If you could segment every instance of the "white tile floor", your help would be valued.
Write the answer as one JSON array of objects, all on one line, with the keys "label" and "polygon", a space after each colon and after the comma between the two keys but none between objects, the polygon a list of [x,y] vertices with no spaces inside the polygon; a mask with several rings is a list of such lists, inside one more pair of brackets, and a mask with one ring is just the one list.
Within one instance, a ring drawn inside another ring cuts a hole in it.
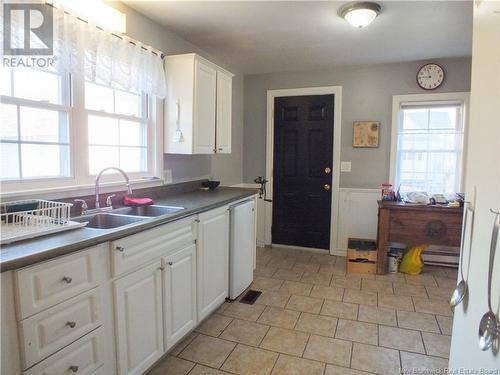
[{"label": "white tile floor", "polygon": [[254,305],[246,305],[238,302],[226,303],[166,356],[152,371],[154,375],[246,374],[321,375],[397,374],[403,368],[415,372],[447,367],[450,343],[452,315],[448,302],[456,281],[456,269],[426,266],[422,274],[414,277],[400,274],[378,275],[361,275],[345,274],[345,258],[293,249],[259,248],[257,252],[257,267],[252,289],[262,290],[262,294]]}]

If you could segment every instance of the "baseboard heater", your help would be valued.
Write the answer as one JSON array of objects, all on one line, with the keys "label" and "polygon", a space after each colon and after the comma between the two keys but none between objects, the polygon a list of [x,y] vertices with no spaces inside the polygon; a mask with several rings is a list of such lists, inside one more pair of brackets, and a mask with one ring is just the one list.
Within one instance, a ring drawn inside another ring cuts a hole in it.
[{"label": "baseboard heater", "polygon": [[[459,254],[458,249],[450,247],[443,247],[431,246],[423,252],[422,257],[424,261],[424,264],[442,266],[446,267],[457,268],[459,263]],[[405,247],[396,245],[397,246],[391,246],[391,249],[394,249],[398,251],[403,251]]]},{"label": "baseboard heater", "polygon": [[459,256],[457,255],[439,251],[432,251],[428,250],[423,252],[422,257],[424,261],[424,264],[444,266],[451,267],[458,267],[459,261]]}]

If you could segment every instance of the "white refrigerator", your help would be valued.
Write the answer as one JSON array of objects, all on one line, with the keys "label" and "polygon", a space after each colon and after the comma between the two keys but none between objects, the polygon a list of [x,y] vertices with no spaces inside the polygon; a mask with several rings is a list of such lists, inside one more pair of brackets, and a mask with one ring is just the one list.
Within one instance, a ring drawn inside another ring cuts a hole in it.
[{"label": "white refrigerator", "polygon": [[235,299],[244,291],[249,287],[253,280],[254,259],[256,248],[256,234],[255,211],[255,200],[251,199],[240,203],[230,207],[230,220],[231,224],[230,241],[230,256],[229,261],[230,265],[229,278],[229,297],[231,300]]}]

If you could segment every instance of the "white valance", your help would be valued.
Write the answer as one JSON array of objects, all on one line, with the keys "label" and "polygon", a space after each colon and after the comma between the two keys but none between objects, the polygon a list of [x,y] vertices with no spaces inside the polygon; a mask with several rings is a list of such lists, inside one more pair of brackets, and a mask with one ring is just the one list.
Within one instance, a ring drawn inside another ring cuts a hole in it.
[{"label": "white valance", "polygon": [[85,22],[59,8],[54,8],[54,48],[55,66],[58,71],[65,72],[84,77],[86,80],[138,93],[142,92],[162,98],[166,97],[166,83],[164,67],[162,56],[150,47],[128,38],[122,35],[118,36],[113,34],[109,30],[104,30],[89,22]]}]

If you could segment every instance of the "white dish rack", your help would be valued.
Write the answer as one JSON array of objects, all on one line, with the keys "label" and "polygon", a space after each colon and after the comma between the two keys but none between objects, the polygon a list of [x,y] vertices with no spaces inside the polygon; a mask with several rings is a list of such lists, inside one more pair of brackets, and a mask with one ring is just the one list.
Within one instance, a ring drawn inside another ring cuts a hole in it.
[{"label": "white dish rack", "polygon": [[[18,201],[2,203],[0,209],[0,228],[1,236],[0,243],[4,244],[54,233],[79,228],[88,224],[70,221],[70,211],[72,204],[45,200],[24,200]],[[8,212],[15,210],[15,206],[32,206],[37,208],[20,211]]]}]

